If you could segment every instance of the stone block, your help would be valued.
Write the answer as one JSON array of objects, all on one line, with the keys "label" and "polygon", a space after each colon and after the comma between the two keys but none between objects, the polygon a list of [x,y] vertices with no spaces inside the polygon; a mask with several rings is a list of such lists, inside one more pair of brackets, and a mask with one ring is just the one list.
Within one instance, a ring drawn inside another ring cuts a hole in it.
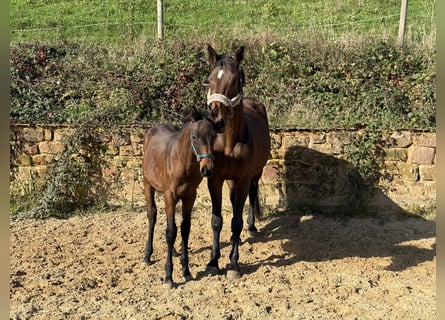
[{"label": "stone block", "polygon": [[56,141],[62,141],[65,139],[67,139],[74,134],[74,129],[72,128],[61,128],[63,129],[58,129],[54,130],[53,135],[53,140]]},{"label": "stone block", "polygon": [[275,182],[282,179],[283,175],[283,173],[279,166],[277,165],[272,164],[270,165],[266,165],[263,170],[262,178],[265,183],[268,183]]},{"label": "stone block", "polygon": [[388,138],[386,143],[388,147],[399,148],[404,148],[409,147],[412,143],[412,136],[410,132],[395,132]]},{"label": "stone block", "polygon": [[51,141],[53,138],[53,133],[51,129],[44,129],[43,133],[44,137],[44,140],[49,141]]},{"label": "stone block", "polygon": [[38,145],[40,152],[40,153],[49,154],[55,154],[62,153],[65,151],[65,147],[64,146],[61,142],[53,141],[43,141],[38,144]]},{"label": "stone block", "polygon": [[22,136],[24,140],[24,141],[34,143],[39,142],[43,140],[43,134],[42,130],[40,130],[33,128],[24,128],[22,132]]},{"label": "stone block", "polygon": [[422,147],[426,147],[435,148],[436,146],[436,134],[432,133],[424,133],[416,137],[415,142],[416,145]]},{"label": "stone block", "polygon": [[16,166],[30,166],[32,164],[30,155],[25,154],[20,154],[19,156],[18,154],[14,162]]},{"label": "stone block", "polygon": [[131,136],[130,134],[130,142],[133,144],[138,144],[143,142],[143,135],[136,134],[132,134]]},{"label": "stone block", "polygon": [[399,161],[406,162],[408,158],[408,156],[407,149],[403,148],[391,148],[387,150],[386,151],[385,159],[391,161]]},{"label": "stone block", "polygon": [[32,160],[33,164],[38,165],[44,165],[52,163],[55,159],[54,155],[50,154],[39,154],[32,156]]},{"label": "stone block", "polygon": [[427,165],[432,164],[434,163],[435,155],[435,148],[429,147],[414,147],[412,153],[411,158],[411,162],[417,164],[422,164]]},{"label": "stone block", "polygon": [[119,147],[119,155],[122,156],[130,156],[135,155],[134,153],[134,149],[132,145],[123,145]]},{"label": "stone block", "polygon": [[419,168],[420,179],[422,180],[431,181],[435,181],[436,179],[436,167],[433,165],[420,165]]},{"label": "stone block", "polygon": [[402,176],[402,179],[410,182],[414,182],[419,180],[419,169],[417,165],[411,164],[401,164],[400,167],[400,172]]},{"label": "stone block", "polygon": [[279,149],[281,147],[282,143],[282,139],[281,135],[272,133],[271,136],[271,148],[272,150]]},{"label": "stone block", "polygon": [[34,155],[38,153],[38,148],[36,144],[24,143],[23,146],[24,152],[29,155]]},{"label": "stone block", "polygon": [[309,147],[310,137],[308,136],[300,136],[286,135],[282,137],[282,148],[289,149],[295,146],[305,147]]},{"label": "stone block", "polygon": [[319,133],[315,133],[311,135],[310,140],[310,144],[322,144],[326,143],[326,134],[325,132],[321,132]]}]

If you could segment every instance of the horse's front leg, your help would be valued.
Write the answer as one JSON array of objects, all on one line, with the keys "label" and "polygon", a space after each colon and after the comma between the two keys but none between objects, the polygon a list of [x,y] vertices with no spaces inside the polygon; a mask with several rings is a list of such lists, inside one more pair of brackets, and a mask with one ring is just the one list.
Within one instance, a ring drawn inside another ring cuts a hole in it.
[{"label": "horse's front leg", "polygon": [[157,210],[155,200],[154,198],[155,190],[150,184],[144,182],[144,191],[147,207],[148,231],[147,241],[146,243],[143,261],[147,264],[151,264],[150,263],[151,256],[153,252],[153,240],[154,230],[156,222],[157,216]]},{"label": "horse's front leg", "polygon": [[231,223],[232,236],[231,237],[231,245],[232,247],[229,258],[230,258],[230,263],[227,269],[227,277],[230,279],[239,279],[241,275],[238,263],[239,258],[239,254],[240,236],[243,226],[243,210],[249,189],[250,183],[250,179],[241,179],[233,185],[230,186],[230,198],[232,205],[233,211],[233,215]]},{"label": "horse's front leg", "polygon": [[221,255],[220,252],[220,235],[222,228],[223,223],[223,219],[221,214],[222,202],[222,190],[223,180],[218,179],[214,176],[207,179],[208,183],[208,187],[212,202],[212,214],[211,223],[213,234],[213,242],[211,255],[211,259],[207,266],[207,271],[211,273],[218,273],[219,270],[218,261]]},{"label": "horse's front leg", "polygon": [[165,272],[164,285],[169,288],[173,288],[173,281],[172,277],[173,269],[173,263],[172,259],[174,247],[174,243],[176,239],[177,231],[175,220],[175,210],[177,202],[172,193],[167,191],[164,196],[165,198],[165,208],[167,216],[166,238],[167,246],[167,255],[165,267]]},{"label": "horse's front leg", "polygon": [[192,276],[189,269],[188,244],[191,226],[191,215],[193,207],[194,202],[196,197],[196,191],[191,196],[182,200],[182,220],[181,227],[182,247],[182,251],[180,259],[182,267],[182,273],[185,280],[188,281],[192,279]]}]

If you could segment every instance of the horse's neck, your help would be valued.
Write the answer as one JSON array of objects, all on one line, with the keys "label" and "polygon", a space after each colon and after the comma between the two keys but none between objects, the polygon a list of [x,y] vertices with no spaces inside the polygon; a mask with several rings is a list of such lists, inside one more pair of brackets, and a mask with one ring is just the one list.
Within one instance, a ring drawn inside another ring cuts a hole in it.
[{"label": "horse's neck", "polygon": [[[190,135],[190,129],[189,124],[186,124],[184,128],[180,130],[182,131],[181,132],[176,141],[176,151],[177,153],[178,151],[181,156],[181,161],[184,165],[187,168],[191,166],[196,159],[193,152],[191,144]],[[184,150],[181,154],[180,150]]]},{"label": "horse's neck", "polygon": [[242,101],[238,108],[233,112],[235,112],[230,120],[227,125],[225,130],[225,134],[224,151],[226,155],[230,154],[237,143],[243,141],[244,121],[244,117],[243,106]]}]

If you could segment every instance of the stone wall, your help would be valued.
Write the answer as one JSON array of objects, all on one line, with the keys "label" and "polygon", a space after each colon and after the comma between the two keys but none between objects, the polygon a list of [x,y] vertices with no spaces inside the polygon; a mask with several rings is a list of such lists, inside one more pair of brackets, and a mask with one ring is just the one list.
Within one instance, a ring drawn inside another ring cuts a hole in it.
[{"label": "stone wall", "polygon": [[[384,145],[382,167],[378,169],[381,175],[376,192],[363,194],[361,181],[357,170],[348,160],[348,148],[360,132],[344,130],[328,131],[277,131],[271,132],[272,140],[272,148],[271,157],[264,169],[263,176],[260,182],[260,196],[263,210],[267,212],[290,210],[299,211],[305,213],[317,211],[324,212],[345,212],[353,213],[364,209],[382,212],[391,212],[403,210],[411,212],[425,208],[435,208],[436,152],[436,134],[429,132],[401,131],[393,132],[383,139]],[[65,149],[63,137],[69,136],[74,130],[68,126],[41,126],[11,125],[10,130],[11,157],[10,164],[10,193],[29,192],[30,185],[45,173],[48,166],[56,164]],[[103,160],[102,174],[107,186],[109,204],[136,207],[144,206],[141,165],[142,161],[142,139],[145,128],[124,128],[120,135],[106,136],[101,140],[106,144],[107,150]],[[206,186],[205,179],[200,186],[195,206],[205,209],[210,209],[211,203]],[[227,197],[227,187],[224,187],[224,210],[231,210]],[[158,197],[159,204],[162,208],[162,198]]]}]

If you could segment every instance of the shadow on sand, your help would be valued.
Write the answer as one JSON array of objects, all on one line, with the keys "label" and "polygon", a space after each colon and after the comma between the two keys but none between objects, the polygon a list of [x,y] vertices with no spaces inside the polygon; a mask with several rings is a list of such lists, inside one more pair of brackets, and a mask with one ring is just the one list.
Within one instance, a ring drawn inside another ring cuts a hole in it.
[{"label": "shadow on sand", "polygon": [[244,274],[254,272],[261,265],[281,266],[290,265],[302,261],[316,262],[353,257],[369,258],[374,257],[390,257],[392,262],[386,268],[387,270],[400,271],[423,262],[433,260],[436,254],[435,244],[427,249],[414,246],[406,242],[436,237],[436,223],[414,215],[401,208],[380,190],[373,190],[373,194],[362,194],[367,190],[361,189],[363,183],[356,169],[348,162],[305,147],[297,146],[290,148],[285,156],[286,166],[286,191],[287,197],[285,213],[269,219],[261,229],[258,237],[246,240],[252,244],[277,240],[282,240],[282,248],[285,254],[279,257],[272,253],[267,259],[242,267]]},{"label": "shadow on sand", "polygon": [[[281,214],[268,218],[264,222],[257,237],[244,240],[252,245],[279,240],[282,247],[278,253],[271,252],[268,258],[249,264],[243,263],[243,256],[240,254],[240,266],[243,274],[253,273],[261,266],[288,266],[302,261],[317,262],[353,257],[369,258],[374,257],[390,258],[390,263],[385,269],[393,271],[401,271],[424,262],[433,260],[436,254],[435,244],[430,248],[421,248],[409,244],[410,241],[432,238],[436,235],[435,221],[427,220],[405,211],[379,190],[374,190],[372,194],[361,194],[363,181],[358,181],[359,177],[357,171],[350,163],[305,147],[297,146],[291,148],[285,156],[286,166],[286,206]],[[222,238],[221,247],[230,246]],[[211,250],[207,246],[201,250]],[[221,260],[221,265],[228,261]]]}]

